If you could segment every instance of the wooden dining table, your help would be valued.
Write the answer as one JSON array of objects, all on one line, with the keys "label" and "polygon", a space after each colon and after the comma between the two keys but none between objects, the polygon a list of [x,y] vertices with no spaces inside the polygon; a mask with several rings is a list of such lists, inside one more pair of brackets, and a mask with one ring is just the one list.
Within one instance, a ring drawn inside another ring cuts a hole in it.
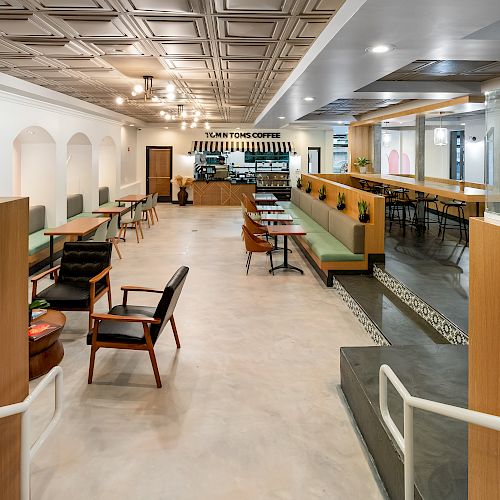
[{"label": "wooden dining table", "polygon": [[50,268],[54,267],[53,266],[54,242],[54,236],[76,236],[78,240],[82,240],[83,237],[95,231],[101,225],[108,222],[111,219],[108,217],[83,217],[74,219],[58,227],[47,229],[43,234],[50,236],[49,251],[50,249],[49,260]]},{"label": "wooden dining table", "polygon": [[307,234],[301,225],[283,224],[268,226],[268,234],[275,237],[279,236],[283,236],[284,240],[283,249],[284,256],[284,260],[282,264],[273,267],[269,272],[271,273],[277,270],[286,270],[297,271],[304,275],[303,270],[288,263],[288,236],[302,236]]},{"label": "wooden dining table", "polygon": [[268,202],[273,203],[279,200],[277,198],[274,194],[270,193],[252,193],[253,199],[257,202]]},{"label": "wooden dining table", "polygon": [[259,213],[283,213],[285,212],[284,208],[278,205],[257,205],[255,210]]},{"label": "wooden dining table", "polygon": [[424,209],[425,195],[434,195],[449,199],[463,201],[467,203],[475,203],[476,207],[476,216],[480,216],[480,203],[486,203],[486,189],[470,187],[464,187],[463,189],[458,185],[435,181],[426,180],[420,181],[412,177],[401,176],[388,174],[362,174],[351,171],[350,176],[354,178],[371,182],[377,185],[381,184],[393,187],[407,189],[416,193],[417,211],[417,229],[425,232]]},{"label": "wooden dining table", "polygon": [[116,215],[120,216],[124,214],[129,211],[129,207],[119,206],[110,206],[106,207],[100,207],[92,211],[92,213],[96,214],[100,214],[109,216],[110,218]]}]

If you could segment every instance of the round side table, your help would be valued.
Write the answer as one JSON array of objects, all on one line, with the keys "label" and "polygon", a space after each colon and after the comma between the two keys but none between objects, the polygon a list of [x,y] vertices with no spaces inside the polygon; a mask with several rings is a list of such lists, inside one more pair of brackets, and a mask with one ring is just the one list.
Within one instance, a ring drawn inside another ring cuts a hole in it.
[{"label": "round side table", "polygon": [[47,322],[59,327],[56,330],[48,334],[37,339],[33,339],[29,337],[29,380],[37,378],[47,373],[52,368],[60,363],[64,355],[64,349],[59,337],[67,319],[64,314],[55,310],[49,310],[42,316],[31,323],[34,324]]}]

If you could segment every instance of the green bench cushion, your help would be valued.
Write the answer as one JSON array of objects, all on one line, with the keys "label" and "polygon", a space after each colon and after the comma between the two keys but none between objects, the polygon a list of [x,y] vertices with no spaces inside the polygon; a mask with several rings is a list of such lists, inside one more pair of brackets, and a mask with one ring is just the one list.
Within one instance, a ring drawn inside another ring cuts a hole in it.
[{"label": "green bench cushion", "polygon": [[293,224],[300,225],[303,227],[306,232],[312,233],[325,231],[325,229],[313,219],[300,209],[293,205],[291,208],[286,208],[285,212],[289,214],[293,217]]},{"label": "green bench cushion", "polygon": [[321,233],[312,233],[302,236],[312,250],[322,262],[334,262],[363,261],[364,257],[364,254],[354,254],[338,240],[328,232],[324,231]]},{"label": "green bench cushion", "polygon": [[100,207],[115,207],[119,205],[118,202],[106,202],[108,203],[101,204]]},{"label": "green bench cushion", "polygon": [[86,217],[96,217],[99,215],[90,213],[84,212],[83,212],[67,219],[69,221],[79,218]]},{"label": "green bench cushion", "polygon": [[[45,248],[48,248],[50,239],[50,237],[44,234],[46,227],[29,235],[29,256],[37,253]],[[54,241],[60,240],[63,236],[54,237]]]}]

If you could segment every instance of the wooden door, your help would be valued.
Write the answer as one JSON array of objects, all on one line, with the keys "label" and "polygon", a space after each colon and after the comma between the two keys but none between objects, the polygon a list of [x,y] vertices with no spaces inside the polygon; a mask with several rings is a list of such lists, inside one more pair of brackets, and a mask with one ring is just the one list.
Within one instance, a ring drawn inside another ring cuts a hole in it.
[{"label": "wooden door", "polygon": [[171,201],[172,161],[172,146],[146,146],[146,184],[147,194],[154,193],[159,193],[159,201]]}]

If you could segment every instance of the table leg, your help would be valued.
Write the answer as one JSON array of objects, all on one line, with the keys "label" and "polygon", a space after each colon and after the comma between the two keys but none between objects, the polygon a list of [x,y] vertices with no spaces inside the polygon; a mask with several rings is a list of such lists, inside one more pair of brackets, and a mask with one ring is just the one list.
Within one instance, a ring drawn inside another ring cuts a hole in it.
[{"label": "table leg", "polygon": [[[54,239],[53,235],[50,235],[49,247],[50,251],[49,258],[49,268],[51,268],[53,267],[54,247]],[[54,279],[54,276],[52,272],[50,275],[50,279]]]},{"label": "table leg", "polygon": [[417,234],[420,235],[424,233],[426,229],[425,222],[425,209],[424,196],[422,192],[416,192],[417,197],[415,210],[416,212],[415,216],[416,220],[416,224]]},{"label": "table leg", "polygon": [[297,271],[301,273],[302,274],[304,274],[303,270],[288,263],[288,239],[287,235],[283,235],[284,237],[284,260],[282,264],[278,266],[276,266],[269,270],[270,274],[274,271],[281,270],[286,270]]}]

